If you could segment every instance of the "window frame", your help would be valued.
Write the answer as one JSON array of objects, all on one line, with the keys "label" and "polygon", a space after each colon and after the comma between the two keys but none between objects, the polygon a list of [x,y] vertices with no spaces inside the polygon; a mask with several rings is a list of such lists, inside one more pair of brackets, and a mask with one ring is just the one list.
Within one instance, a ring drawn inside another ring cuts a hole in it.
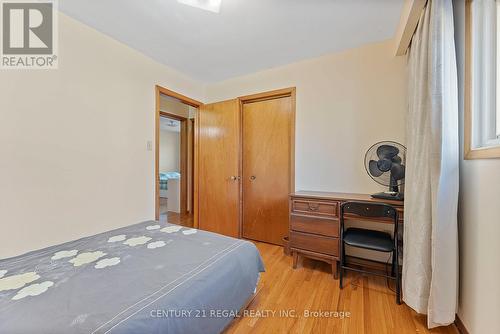
[{"label": "window frame", "polygon": [[[500,62],[496,64],[494,73],[495,81],[499,83],[491,86],[495,88],[480,87],[481,94],[490,94],[491,96],[482,96],[475,101],[474,98],[474,81],[478,81],[473,72],[474,66],[478,64],[485,66],[481,63],[484,57],[475,62],[473,51],[474,50],[472,4],[475,0],[465,0],[465,63],[464,108],[464,159],[479,159],[500,158],[500,136],[498,136],[500,129],[496,129],[496,138],[492,138],[486,134],[492,131],[488,128],[492,121],[494,126],[496,126],[500,112],[497,106],[500,106],[500,98],[497,98],[500,91]],[[497,42],[494,48],[496,53],[500,51],[500,43]],[[473,119],[480,119],[480,123],[474,123]],[[496,113],[492,112],[492,106],[495,106]],[[500,14],[497,10],[497,22]],[[482,84],[488,80],[480,80]],[[479,146],[474,144],[478,142],[482,144]],[[499,41],[499,35],[495,41]],[[485,122],[486,117],[490,120]],[[474,110],[480,110],[483,112],[478,112]],[[486,112],[483,110],[490,110]]]}]

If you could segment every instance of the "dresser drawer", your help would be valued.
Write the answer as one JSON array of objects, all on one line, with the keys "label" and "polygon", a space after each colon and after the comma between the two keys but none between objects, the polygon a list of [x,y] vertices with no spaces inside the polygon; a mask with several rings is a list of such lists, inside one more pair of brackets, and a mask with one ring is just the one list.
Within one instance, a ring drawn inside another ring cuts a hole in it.
[{"label": "dresser drawer", "polygon": [[290,231],[290,248],[296,248],[319,253],[326,254],[334,256],[338,256],[339,252],[339,238],[334,238],[292,231]]},{"label": "dresser drawer", "polygon": [[330,218],[304,216],[306,215],[291,214],[290,221],[290,228],[294,231],[310,233],[332,237],[339,237],[339,224],[338,220],[333,220]]},{"label": "dresser drawer", "polygon": [[334,217],[338,217],[338,202],[331,202],[315,200],[307,199],[296,198],[292,198],[291,210],[296,213],[303,214],[318,216]]}]

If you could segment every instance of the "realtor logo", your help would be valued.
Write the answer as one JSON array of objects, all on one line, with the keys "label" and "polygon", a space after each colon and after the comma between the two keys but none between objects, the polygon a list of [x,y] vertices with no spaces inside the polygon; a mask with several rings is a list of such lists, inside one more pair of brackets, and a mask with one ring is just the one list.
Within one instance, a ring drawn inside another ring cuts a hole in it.
[{"label": "realtor logo", "polygon": [[56,41],[57,32],[55,8],[56,4],[54,0],[36,1],[14,1],[0,0],[1,8],[2,27],[1,37],[2,35],[1,68],[28,69],[39,68],[37,69],[57,68]]}]

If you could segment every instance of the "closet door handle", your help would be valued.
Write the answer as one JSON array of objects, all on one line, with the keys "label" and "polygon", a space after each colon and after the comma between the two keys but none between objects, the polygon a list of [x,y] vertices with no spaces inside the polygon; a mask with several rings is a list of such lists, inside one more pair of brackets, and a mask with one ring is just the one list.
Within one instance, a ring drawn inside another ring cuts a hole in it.
[{"label": "closet door handle", "polygon": [[236,181],[241,179],[241,177],[239,176],[232,176],[229,178],[233,181]]},{"label": "closet door handle", "polygon": [[250,175],[250,180],[253,181],[256,179],[256,176],[252,175],[251,177]]}]

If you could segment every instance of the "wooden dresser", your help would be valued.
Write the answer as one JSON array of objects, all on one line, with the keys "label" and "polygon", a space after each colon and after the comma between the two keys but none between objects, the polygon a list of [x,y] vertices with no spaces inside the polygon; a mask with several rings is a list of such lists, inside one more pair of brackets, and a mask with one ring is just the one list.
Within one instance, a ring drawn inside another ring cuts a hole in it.
[{"label": "wooden dresser", "polygon": [[[383,203],[393,205],[399,211],[400,221],[402,223],[403,215],[403,202],[398,201],[384,200],[371,198],[369,194],[359,194],[303,191],[298,191],[290,195],[290,211],[289,240],[290,250],[293,256],[293,267],[296,268],[299,255],[327,262],[331,264],[332,268],[332,273],[337,279],[337,264],[339,260],[339,218],[340,206],[343,202],[350,201],[362,201],[376,203]],[[352,220],[360,220],[356,216]],[[387,221],[379,221],[382,223],[387,223]]]}]

